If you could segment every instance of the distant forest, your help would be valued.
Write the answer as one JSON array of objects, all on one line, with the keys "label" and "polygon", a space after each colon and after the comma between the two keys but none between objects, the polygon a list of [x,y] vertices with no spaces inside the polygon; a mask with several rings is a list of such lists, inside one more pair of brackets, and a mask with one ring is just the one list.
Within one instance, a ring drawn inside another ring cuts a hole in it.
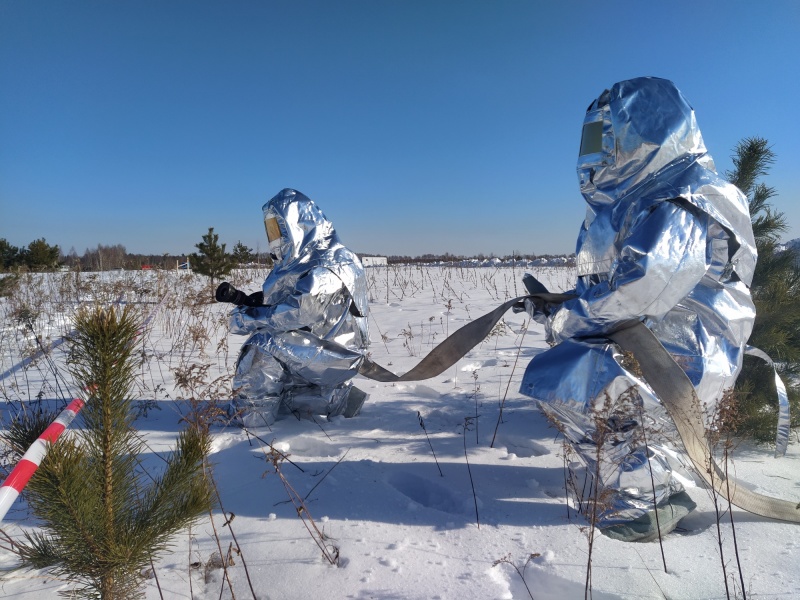
[{"label": "distant forest", "polygon": [[[98,245],[94,249],[87,248],[81,256],[73,247],[66,255],[58,245],[49,245],[44,238],[32,242],[26,247],[19,248],[9,244],[7,240],[0,238],[0,271],[49,271],[66,268],[72,270],[91,271],[157,269],[176,269],[187,262],[188,255],[156,254],[143,254],[129,253],[123,245]],[[250,252],[243,253],[231,253],[241,259],[240,263],[264,264],[270,262],[265,254],[260,255]]]},{"label": "distant forest", "polygon": [[[47,271],[66,268],[71,270],[90,271],[161,269],[175,270],[182,267],[189,260],[189,255],[157,254],[143,254],[129,253],[122,244],[106,245],[99,244],[94,248],[87,248],[81,255],[73,248],[66,254],[58,245],[49,245],[44,238],[36,240],[26,247],[19,248],[11,245],[4,239],[0,237],[0,271]],[[471,256],[447,253],[441,254],[427,254],[414,257],[406,255],[386,255],[388,264],[421,264],[439,262],[458,262],[468,260],[477,260],[482,261],[496,259],[504,261],[546,259],[564,256],[547,254],[541,255],[515,253],[502,256],[479,254]],[[230,253],[240,266],[271,266],[271,261],[267,253],[257,253],[238,242]],[[379,253],[358,253],[359,256],[386,256]]]},{"label": "distant forest", "polygon": [[[88,249],[80,256],[72,249],[68,255],[62,255],[61,261],[64,266],[85,271],[100,271],[117,269],[136,270],[144,268],[157,269],[168,269],[175,270],[191,259],[189,254],[176,255],[170,254],[144,254],[128,253],[123,245],[105,246],[99,245],[94,249]],[[263,265],[271,262],[266,253],[257,254],[250,252],[242,256],[241,264]]]},{"label": "distant forest", "polygon": [[[469,260],[487,261],[486,260],[498,259],[504,262],[515,260],[526,260],[530,261],[538,259],[548,259],[562,257],[573,256],[574,255],[554,254],[528,254],[516,253],[499,256],[492,253],[487,255],[482,253],[475,255],[455,255],[450,253],[438,254],[431,254],[430,253],[414,257],[403,255],[390,255],[386,257],[389,264],[421,264],[445,262],[459,262]],[[381,254],[358,253],[359,256],[385,256]]]}]

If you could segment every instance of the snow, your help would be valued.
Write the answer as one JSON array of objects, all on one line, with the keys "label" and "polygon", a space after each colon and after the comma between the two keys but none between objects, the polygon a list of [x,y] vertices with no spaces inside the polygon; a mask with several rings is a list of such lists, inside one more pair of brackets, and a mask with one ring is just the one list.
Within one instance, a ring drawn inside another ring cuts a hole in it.
[{"label": "snow", "polygon": [[[547,348],[542,327],[510,311],[501,326],[448,372],[421,383],[385,384],[358,377],[355,383],[371,395],[356,419],[281,420],[268,429],[246,432],[231,425],[214,425],[211,462],[222,504],[190,530],[175,537],[170,551],[156,558],[155,573],[145,587],[146,598],[253,598],[266,599],[548,599],[583,598],[589,552],[587,522],[566,502],[563,442],[527,398],[517,393],[520,378],[531,357]],[[145,457],[144,467],[157,471],[162,463],[154,456],[169,451],[190,404],[185,398],[225,397],[227,380],[244,337],[227,334],[224,304],[196,304],[207,296],[184,291],[204,280],[188,275],[128,272],[97,277],[91,285],[125,290],[123,302],[138,303],[144,315],[154,314],[142,341],[148,359],[136,394],[148,409],[135,423],[153,453]],[[371,359],[398,374],[407,371],[448,334],[522,292],[521,267],[484,265],[479,268],[457,266],[369,268]],[[727,597],[715,518],[709,492],[698,486],[688,490],[699,507],[663,542],[665,573],[659,543],[634,544],[596,536],[592,552],[592,597],[599,600],[639,598],[706,599]],[[797,527],[732,510],[746,596],[762,598],[800,597],[800,531]],[[23,369],[11,369],[36,347],[13,317],[16,304],[5,298],[0,343],[0,387],[4,422],[15,405],[40,395],[54,400],[63,397],[52,370],[66,377],[63,361],[65,344]],[[798,499],[800,444],[793,442],[785,458],[774,459],[770,448],[741,445],[735,456],[736,475],[763,493],[794,500]],[[51,597],[71,587],[44,572],[12,571],[14,555],[0,550],[2,596],[22,600]],[[101,292],[85,292],[73,302],[45,304],[36,323],[40,335],[55,340],[70,327],[64,313]],[[741,597],[730,523],[726,514],[720,526],[730,596]],[[568,289],[575,275],[569,267],[527,266],[553,292]],[[2,524],[2,530],[16,540],[37,524],[20,499]],[[289,457],[279,464],[282,477],[305,501],[300,514],[268,456],[271,446]],[[338,565],[330,565],[299,515],[312,519],[328,552],[338,556]],[[208,368],[188,389],[177,387],[177,376],[195,364]],[[239,288],[254,291],[264,273],[240,272],[233,281]],[[238,546],[226,571],[234,589],[231,594],[219,556]],[[52,281],[40,288],[56,297],[66,292]],[[173,293],[162,306],[156,303],[169,289]]]}]

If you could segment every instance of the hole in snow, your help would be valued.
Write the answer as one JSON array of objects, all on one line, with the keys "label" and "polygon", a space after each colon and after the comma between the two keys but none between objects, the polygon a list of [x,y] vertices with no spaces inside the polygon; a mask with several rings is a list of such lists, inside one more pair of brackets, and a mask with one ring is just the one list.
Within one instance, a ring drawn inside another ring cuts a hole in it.
[{"label": "hole in snow", "polygon": [[[387,482],[408,498],[423,506],[451,514],[466,514],[471,505],[448,489],[435,483],[409,473],[400,473],[390,477]],[[471,496],[467,500],[472,503]]]},{"label": "hole in snow", "polygon": [[547,448],[542,445],[537,443],[526,437],[517,435],[507,435],[503,436],[498,436],[498,441],[495,446],[505,446],[509,454],[514,453],[516,456],[525,458],[530,457],[546,455],[550,452]]},{"label": "hole in snow", "polygon": [[307,456],[331,457],[338,456],[341,451],[338,446],[308,437],[299,437],[289,441],[290,453]]}]

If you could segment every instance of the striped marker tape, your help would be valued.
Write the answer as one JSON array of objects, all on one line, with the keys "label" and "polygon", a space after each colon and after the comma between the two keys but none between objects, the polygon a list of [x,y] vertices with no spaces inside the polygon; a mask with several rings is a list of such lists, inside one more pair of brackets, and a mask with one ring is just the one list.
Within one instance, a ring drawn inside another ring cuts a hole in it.
[{"label": "striped marker tape", "polygon": [[[48,444],[54,443],[86,403],[80,399],[74,399],[58,416],[29,448],[0,487],[0,523],[5,518],[6,514],[39,466],[47,452]],[[141,334],[171,294],[169,290],[150,313],[137,332],[137,337]],[[0,376],[0,380],[21,365],[25,366],[21,363]],[[58,344],[62,343],[65,338],[60,338]]]},{"label": "striped marker tape", "polygon": [[39,466],[47,451],[48,445],[54,443],[83,407],[85,403],[80,399],[74,399],[46,429],[25,453],[19,462],[0,486],[0,521],[2,521],[10,508]]}]

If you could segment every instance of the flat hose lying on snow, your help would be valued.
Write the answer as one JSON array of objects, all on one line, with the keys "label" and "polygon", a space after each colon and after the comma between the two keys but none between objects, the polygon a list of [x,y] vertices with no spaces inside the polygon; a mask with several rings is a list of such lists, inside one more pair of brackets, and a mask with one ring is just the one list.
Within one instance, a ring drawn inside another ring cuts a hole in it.
[{"label": "flat hose lying on snow", "polygon": [[[659,397],[675,424],[686,452],[697,472],[707,484],[732,504],[750,513],[779,520],[800,523],[800,504],[759,494],[749,489],[735,479],[727,477],[714,459],[707,439],[699,400],[693,386],[685,373],[650,330],[641,321],[632,321],[607,336],[624,351],[631,352],[639,363],[645,380]],[[420,381],[439,375],[451,366],[488,335],[507,310],[527,298],[547,304],[559,304],[574,296],[567,294],[537,293],[507,301],[491,312],[463,326],[439,344],[413,368],[402,376],[398,376],[365,357],[359,370],[360,374],[375,381],[388,382]]]}]

